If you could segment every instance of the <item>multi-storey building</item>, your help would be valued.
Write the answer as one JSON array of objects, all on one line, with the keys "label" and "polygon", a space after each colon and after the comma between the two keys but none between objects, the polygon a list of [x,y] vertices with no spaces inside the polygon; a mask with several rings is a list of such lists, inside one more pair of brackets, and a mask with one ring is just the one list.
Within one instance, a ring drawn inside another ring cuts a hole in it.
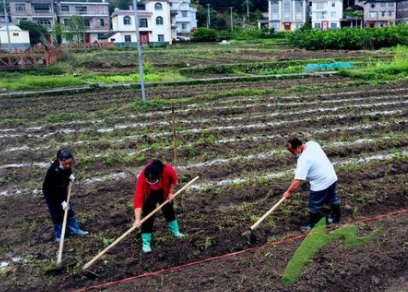
[{"label": "multi-storey building", "polygon": [[364,8],[364,21],[366,27],[380,27],[391,26],[395,25],[396,21],[396,0],[392,1],[393,0],[365,0],[363,1],[359,1],[356,3]]},{"label": "multi-storey building", "polygon": [[[138,3],[138,10],[140,40],[142,45],[163,45],[172,43],[170,9],[170,3],[166,0],[161,0],[157,1],[149,0],[142,3]],[[116,9],[112,15],[112,32],[111,32],[101,38],[109,42],[113,42],[118,46],[134,46],[137,42],[135,27],[135,21],[133,7],[131,6],[129,10],[122,10]]]},{"label": "multi-storey building", "polygon": [[408,0],[401,0],[396,3],[396,14],[397,12],[396,18],[396,22],[399,23],[403,23],[407,24],[408,22]]},{"label": "multi-storey building", "polygon": [[110,29],[109,8],[109,3],[105,0],[61,0],[56,3],[58,15],[59,23],[63,24],[68,30],[70,26],[70,20],[73,15],[78,15],[82,16],[85,35],[85,41],[88,43],[98,40],[101,35],[108,33]]},{"label": "multi-storey building", "polygon": [[312,27],[315,29],[327,30],[328,29],[339,29],[341,26],[340,22],[341,22],[343,15],[343,5],[342,0],[312,0],[312,7],[311,11],[312,21]]},{"label": "multi-storey building", "polygon": [[305,24],[309,17],[309,13],[310,9],[308,0],[269,0],[269,27],[272,28],[276,31],[283,31],[281,30],[293,31],[300,28]]},{"label": "multi-storey building", "polygon": [[175,29],[176,35],[173,35],[173,38],[179,38],[188,39],[193,31],[197,28],[197,21],[196,16],[197,10],[191,6],[190,0],[170,0],[172,19],[172,25]]},{"label": "multi-storey building", "polygon": [[11,20],[13,24],[18,24],[22,20],[29,20],[37,22],[45,27],[50,31],[51,31],[57,21],[57,15],[54,6],[53,0],[10,0],[10,12]]}]

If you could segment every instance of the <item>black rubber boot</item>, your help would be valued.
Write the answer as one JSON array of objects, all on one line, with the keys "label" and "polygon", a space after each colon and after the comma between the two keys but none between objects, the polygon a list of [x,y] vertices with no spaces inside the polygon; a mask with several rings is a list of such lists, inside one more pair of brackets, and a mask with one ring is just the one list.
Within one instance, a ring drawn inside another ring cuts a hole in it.
[{"label": "black rubber boot", "polygon": [[340,205],[331,205],[331,221],[330,223],[334,224],[338,224],[340,223],[341,215]]},{"label": "black rubber boot", "polygon": [[324,214],[320,213],[315,213],[309,212],[309,224],[305,226],[301,226],[300,230],[303,232],[309,232],[324,216],[325,218]]}]

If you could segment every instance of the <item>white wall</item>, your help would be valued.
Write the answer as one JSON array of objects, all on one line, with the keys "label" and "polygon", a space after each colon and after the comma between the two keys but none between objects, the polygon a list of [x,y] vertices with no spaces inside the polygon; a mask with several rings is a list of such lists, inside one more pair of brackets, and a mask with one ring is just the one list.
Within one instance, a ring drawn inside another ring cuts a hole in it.
[{"label": "white wall", "polygon": [[[190,1],[176,0],[169,0],[172,4],[172,8],[171,9],[177,12],[177,14],[174,19],[174,23],[177,27],[176,29],[177,33],[182,33],[186,34],[190,33],[193,29],[197,28],[196,9],[192,7],[191,8]],[[188,14],[185,16],[183,16],[183,11],[184,11]],[[183,27],[183,23],[185,27],[184,29]]]},{"label": "white wall", "polygon": [[[15,44],[30,44],[30,39],[28,31],[18,30],[14,30],[10,29],[10,43]],[[0,30],[0,36],[1,44],[7,44],[8,42],[8,35],[6,30]]]}]

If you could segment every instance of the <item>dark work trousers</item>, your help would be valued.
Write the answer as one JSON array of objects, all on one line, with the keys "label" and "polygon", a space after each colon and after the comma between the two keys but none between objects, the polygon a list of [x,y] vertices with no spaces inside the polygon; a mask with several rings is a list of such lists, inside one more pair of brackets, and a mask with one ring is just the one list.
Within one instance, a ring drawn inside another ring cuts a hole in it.
[{"label": "dark work trousers", "polygon": [[[151,191],[148,197],[144,203],[142,210],[143,217],[145,217],[151,213],[156,208],[158,204],[162,204],[165,200],[163,191]],[[162,209],[163,214],[167,222],[171,222],[176,220],[175,214],[172,201],[166,205]],[[152,233],[153,229],[154,219],[155,216],[152,216],[146,221],[142,225],[142,233]]]},{"label": "dark work trousers", "polygon": [[309,204],[310,212],[313,213],[321,213],[325,204],[334,205],[340,205],[340,202],[337,196],[336,189],[336,187],[337,181],[327,188],[327,189],[319,191],[310,191],[309,200]]},{"label": "dark work trousers", "polygon": [[[64,212],[62,205],[61,205],[64,200],[63,197],[59,196],[55,196],[51,194],[45,193],[44,194],[44,195],[47,205],[49,209],[53,224],[62,224],[65,210]],[[74,212],[71,207],[68,212],[68,219],[73,217],[75,216]]]}]

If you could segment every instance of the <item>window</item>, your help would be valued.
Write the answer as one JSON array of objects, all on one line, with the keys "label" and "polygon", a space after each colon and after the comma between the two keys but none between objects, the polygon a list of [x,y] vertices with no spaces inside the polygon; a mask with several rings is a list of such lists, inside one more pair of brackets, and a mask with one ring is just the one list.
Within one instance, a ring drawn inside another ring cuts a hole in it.
[{"label": "window", "polygon": [[62,5],[61,8],[61,12],[69,12],[69,6],[67,5]]},{"label": "window", "polygon": [[321,24],[319,23],[315,23],[314,26],[315,29],[321,29]]},{"label": "window", "polygon": [[100,19],[100,26],[103,27],[105,26],[105,22],[104,19]]},{"label": "window", "polygon": [[370,18],[377,18],[377,12],[373,11],[370,11],[369,14]]},{"label": "window", "polygon": [[186,18],[188,13],[186,12],[188,11],[182,11],[182,17],[185,18]]},{"label": "window", "polygon": [[85,6],[76,6],[75,9],[76,9],[76,13],[79,14],[87,14],[87,7]]},{"label": "window", "polygon": [[388,5],[388,7],[394,7],[394,3],[393,2],[389,2]]},{"label": "window", "polygon": [[335,12],[331,12],[330,15],[331,18],[336,18],[337,17],[337,13]]},{"label": "window", "polygon": [[163,17],[160,17],[160,16],[156,18],[156,25],[163,25],[164,24]]},{"label": "window", "polygon": [[19,35],[19,33],[13,33],[13,36],[18,37]]},{"label": "window", "polygon": [[125,38],[125,42],[131,42],[131,35],[125,35],[124,38]]},{"label": "window", "polygon": [[147,19],[139,19],[139,27],[144,28],[148,28],[148,23]]},{"label": "window", "polygon": [[337,29],[337,23],[331,23],[331,24],[330,28],[333,29]]},{"label": "window", "polygon": [[187,29],[187,25],[184,23],[182,23],[182,29],[185,30]]},{"label": "window", "polygon": [[164,39],[164,35],[158,35],[158,42],[164,42],[165,40]]},{"label": "window", "polygon": [[50,5],[48,4],[32,4],[32,8],[33,7],[35,13],[50,13],[51,9],[50,11]]},{"label": "window", "polygon": [[336,6],[335,3],[332,3],[332,7],[335,7]]},{"label": "window", "polygon": [[155,10],[163,10],[163,7],[161,3],[156,3],[155,6]]},{"label": "window", "polygon": [[297,1],[295,3],[295,19],[298,20],[302,20],[303,18],[303,2]]},{"label": "window", "polygon": [[70,26],[70,19],[65,19],[63,20],[64,26],[68,26],[66,27]]},{"label": "window", "polygon": [[394,13],[392,12],[394,11],[388,11],[388,16],[391,17],[392,17]]},{"label": "window", "polygon": [[371,4],[371,8],[375,8],[375,4]]},{"label": "window", "polygon": [[283,19],[286,20],[291,20],[291,2],[289,1],[284,1],[283,4]]},{"label": "window", "polygon": [[316,19],[322,20],[326,18],[327,12],[317,12],[316,15]]},{"label": "window", "polygon": [[47,28],[51,28],[52,27],[52,23],[51,19],[37,18],[39,19],[32,19],[36,22],[42,25]]},{"label": "window", "polygon": [[385,17],[386,16],[386,12],[384,11],[382,11],[381,14],[382,17]]},{"label": "window", "polygon": [[381,2],[380,5],[380,7],[386,7],[387,2],[386,4],[386,2]]},{"label": "window", "polygon": [[24,12],[26,11],[26,7],[25,4],[15,4],[15,10],[19,12]]},{"label": "window", "polygon": [[324,3],[319,2],[318,4],[317,2],[317,9],[324,9]]},{"label": "window", "polygon": [[125,16],[123,19],[123,24],[126,25],[131,25],[131,18],[129,16]]},{"label": "window", "polygon": [[272,5],[272,19],[275,20],[279,20],[279,6],[277,2],[273,2]]},{"label": "window", "polygon": [[90,19],[84,19],[84,26],[88,28],[90,27],[90,21],[91,23]]}]

